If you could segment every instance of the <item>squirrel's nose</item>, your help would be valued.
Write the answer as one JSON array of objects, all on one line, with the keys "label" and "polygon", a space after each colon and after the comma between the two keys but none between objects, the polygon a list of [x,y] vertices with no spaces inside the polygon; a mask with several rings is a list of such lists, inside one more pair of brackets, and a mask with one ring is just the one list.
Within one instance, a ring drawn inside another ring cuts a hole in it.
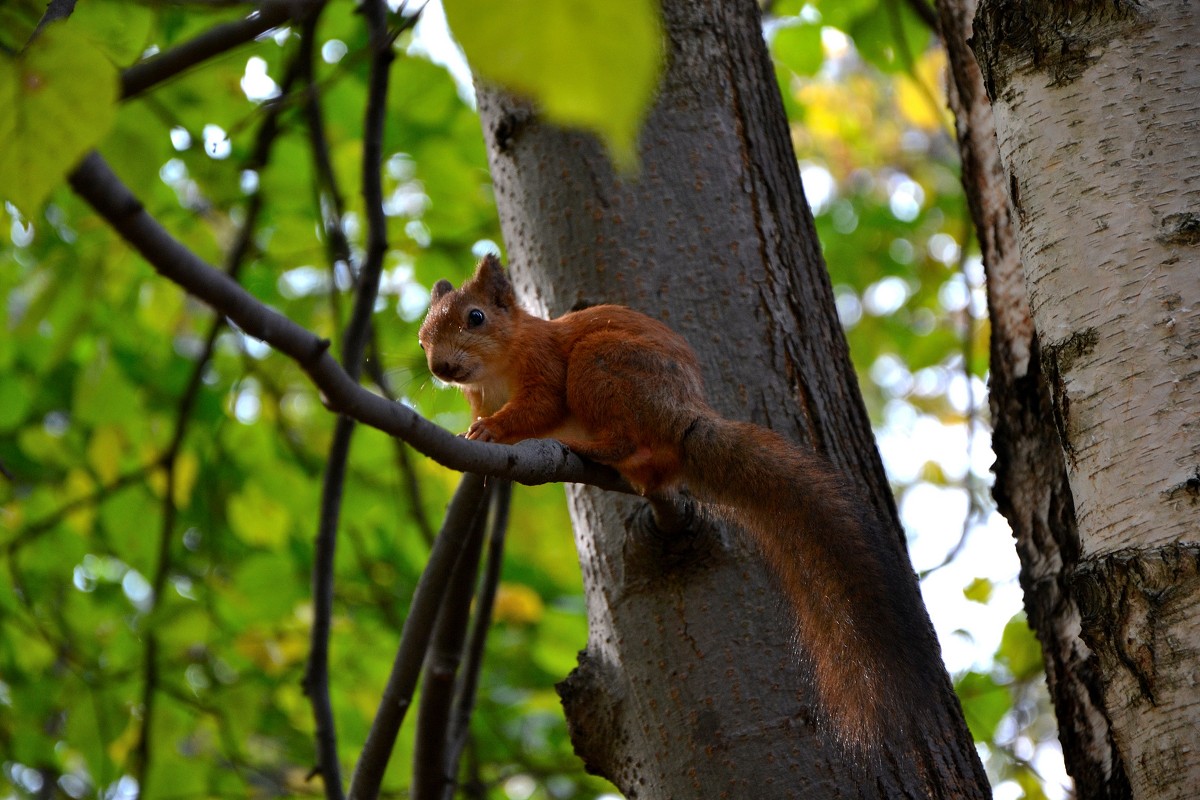
[{"label": "squirrel's nose", "polygon": [[432,373],[438,378],[447,382],[454,382],[459,375],[460,370],[456,365],[449,361],[445,360],[439,360],[431,363],[430,368]]}]

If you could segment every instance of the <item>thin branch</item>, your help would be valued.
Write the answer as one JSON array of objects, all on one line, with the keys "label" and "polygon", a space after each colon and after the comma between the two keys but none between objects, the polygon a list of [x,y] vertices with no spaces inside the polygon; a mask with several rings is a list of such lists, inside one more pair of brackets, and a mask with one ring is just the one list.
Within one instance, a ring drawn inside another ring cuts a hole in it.
[{"label": "thin branch", "polygon": [[68,17],[73,13],[77,0],[49,0],[46,10],[29,39],[26,46],[40,35],[48,24]]},{"label": "thin branch", "polygon": [[[434,538],[433,528],[425,509],[420,485],[408,453],[408,446],[400,439],[393,439],[395,458],[403,489],[409,502],[409,511],[426,545],[432,545]],[[373,335],[369,345],[368,355],[364,368],[367,375],[386,398],[394,402],[398,402],[398,397],[392,387],[379,355],[378,338]]]},{"label": "thin branch", "polygon": [[401,636],[401,642],[385,689],[352,778],[349,794],[350,800],[375,800],[399,730],[410,705],[437,615],[442,604],[444,589],[469,536],[476,516],[482,512],[485,493],[483,477],[465,473],[451,502],[443,525],[415,591],[412,603]]},{"label": "thin branch", "polygon": [[[194,362],[188,381],[180,397],[171,439],[160,461],[165,473],[157,563],[151,582],[153,603],[156,608],[161,604],[172,565],[171,541],[175,531],[178,509],[175,503],[176,465],[203,383],[203,375],[212,359],[219,334],[224,326],[224,318],[218,314],[211,322],[201,353]],[[157,628],[151,625],[146,634],[143,662],[143,680],[141,726],[135,751],[135,780],[144,789],[152,755],[154,710],[160,679],[158,658],[159,640]],[[257,189],[248,199],[244,221],[226,258],[225,275],[235,282],[251,252],[262,206],[262,193]],[[275,104],[268,107],[250,156],[248,166],[258,169],[268,161],[272,146],[279,134],[278,116],[282,109],[282,105]],[[295,69],[290,69],[283,83],[285,93],[295,79]]]},{"label": "thin branch", "polygon": [[343,414],[337,418],[323,483],[318,531],[314,545],[314,561],[312,569],[313,617],[310,652],[303,684],[313,708],[317,756],[317,770],[322,778],[326,797],[330,800],[340,800],[344,797],[332,704],[329,689],[329,642],[332,624],[333,589],[337,531],[347,463],[355,422]]},{"label": "thin branch", "polygon": [[473,712],[487,635],[490,629],[495,598],[500,579],[512,492],[512,484],[504,481],[497,484],[492,491],[492,514],[484,575],[479,590],[469,636],[464,666],[462,670],[451,716],[452,728],[445,763],[445,773],[451,782],[447,786],[442,800],[452,800],[460,762],[470,736],[469,722]]},{"label": "thin branch", "polygon": [[[344,797],[336,741],[336,731],[330,694],[328,666],[337,532],[347,464],[356,421],[342,414],[337,420],[322,492],[322,502],[312,575],[314,611],[310,653],[304,685],[311,702],[316,726],[317,760],[328,800],[340,800]],[[373,47],[364,124],[362,190],[368,225],[368,245],[366,258],[359,276],[355,307],[343,338],[342,366],[349,378],[357,383],[370,330],[387,243],[382,190],[382,147],[385,123],[389,71],[394,57],[390,41],[386,40],[386,8],[381,0],[373,0],[362,5]],[[301,56],[307,56],[309,127],[319,163],[328,153],[312,78],[312,39],[305,43]],[[315,19],[306,21],[305,33],[315,35]]]},{"label": "thin branch", "polygon": [[[444,591],[444,600],[437,619],[435,633],[426,653],[413,756],[413,775],[410,789],[412,800],[435,800],[442,797],[446,790],[453,787],[453,776],[447,773],[447,748],[453,734],[451,710],[454,704],[456,679],[461,662],[484,537],[486,515],[482,510],[472,522],[471,530]],[[495,485],[488,485],[488,495],[494,495]]]},{"label": "thin branch", "polygon": [[318,207],[325,235],[324,239],[329,262],[331,291],[327,293],[336,330],[341,328],[340,294],[337,290],[339,265],[349,270],[352,260],[352,251],[344,228],[344,203],[334,170],[320,102],[321,91],[314,72],[317,19],[315,15],[306,20],[301,35],[301,49],[302,77],[304,85],[302,108],[309,140],[309,150],[313,160],[314,199]]},{"label": "thin branch", "polygon": [[905,0],[905,4],[920,18],[922,22],[926,25],[936,34],[940,34],[940,21],[936,11],[932,5],[924,0]]},{"label": "thin branch", "polygon": [[318,0],[265,0],[256,10],[243,19],[220,24],[184,43],[150,57],[124,70],[121,75],[121,100],[133,98],[155,85],[171,78],[215,56],[239,46],[292,19],[302,18]]},{"label": "thin branch", "polygon": [[358,280],[360,289],[350,323],[343,341],[343,367],[352,378],[357,379],[360,373],[362,357],[369,337],[369,326],[377,295],[377,288],[387,248],[387,220],[384,213],[382,180],[383,146],[389,73],[394,56],[386,25],[386,6],[383,0],[370,0],[361,6],[366,19],[372,53],[363,131],[362,190],[367,227],[366,255]]},{"label": "thin branch", "polygon": [[247,334],[265,342],[296,361],[321,391],[327,407],[403,440],[448,468],[505,478],[531,485],[553,482],[575,482],[632,494],[632,490],[613,470],[582,459],[554,440],[530,440],[511,446],[464,440],[429,422],[404,405],[390,402],[358,385],[327,351],[330,344],[260,301],[176,240],[149,214],[98,153],[92,151],[68,177],[72,188],[87,202],[162,275],[222,313]]}]

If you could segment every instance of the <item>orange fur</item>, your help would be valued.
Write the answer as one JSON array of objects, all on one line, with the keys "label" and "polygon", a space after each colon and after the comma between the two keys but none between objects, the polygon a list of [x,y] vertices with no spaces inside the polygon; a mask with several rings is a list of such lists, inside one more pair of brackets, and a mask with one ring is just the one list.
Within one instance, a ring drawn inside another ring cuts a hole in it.
[{"label": "orange fur", "polygon": [[936,685],[937,651],[906,566],[867,506],[853,500],[851,488],[827,463],[766,428],[721,418],[705,401],[699,364],[686,341],[662,323],[622,306],[600,305],[546,321],[521,310],[498,259],[486,257],[471,280],[456,292],[445,280],[435,286],[431,308],[419,336],[433,374],[463,389],[475,416],[467,438],[510,444],[528,438],[558,438],[580,455],[611,466],[644,495],[665,492],[681,484],[749,532],[774,573],[793,612],[799,637],[809,654],[820,700],[840,739],[854,746],[867,747],[885,726],[910,725]]}]

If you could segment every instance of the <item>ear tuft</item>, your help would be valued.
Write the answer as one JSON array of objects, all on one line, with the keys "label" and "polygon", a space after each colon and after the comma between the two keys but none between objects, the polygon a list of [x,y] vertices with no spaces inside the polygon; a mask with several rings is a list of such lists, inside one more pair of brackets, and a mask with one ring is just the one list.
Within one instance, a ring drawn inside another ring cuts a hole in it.
[{"label": "ear tuft", "polygon": [[435,302],[445,295],[453,290],[453,286],[451,282],[445,279],[441,279],[433,286],[431,294],[431,300]]},{"label": "ear tuft", "polygon": [[506,272],[497,256],[488,253],[480,262],[473,280],[485,294],[493,304],[501,308],[508,308],[516,305],[515,294]]}]

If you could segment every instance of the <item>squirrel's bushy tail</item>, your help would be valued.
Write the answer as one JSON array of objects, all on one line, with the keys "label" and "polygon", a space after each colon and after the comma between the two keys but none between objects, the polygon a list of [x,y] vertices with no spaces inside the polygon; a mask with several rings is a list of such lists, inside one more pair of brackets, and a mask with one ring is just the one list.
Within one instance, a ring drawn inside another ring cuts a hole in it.
[{"label": "squirrel's bushy tail", "polygon": [[884,728],[910,725],[937,685],[940,667],[937,645],[908,566],[869,506],[857,499],[845,480],[820,457],[802,450],[768,428],[719,418],[715,414],[699,418],[682,441],[685,480],[696,496],[717,506],[717,512],[744,527],[757,543],[794,612],[799,639],[810,658],[818,697],[839,739],[863,749],[878,739]]}]

